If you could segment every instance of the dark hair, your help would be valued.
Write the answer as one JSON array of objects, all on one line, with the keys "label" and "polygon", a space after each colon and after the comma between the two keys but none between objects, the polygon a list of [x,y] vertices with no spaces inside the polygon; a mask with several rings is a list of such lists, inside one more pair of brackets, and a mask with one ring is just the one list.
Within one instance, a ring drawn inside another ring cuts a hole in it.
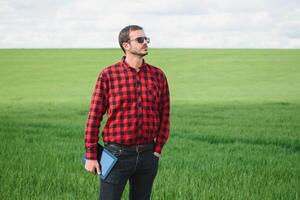
[{"label": "dark hair", "polygon": [[143,30],[143,28],[137,25],[129,25],[125,27],[120,31],[118,41],[119,39],[119,44],[125,54],[125,51],[122,45],[125,42],[129,41],[130,37],[129,39],[129,35],[130,31],[141,30]]}]

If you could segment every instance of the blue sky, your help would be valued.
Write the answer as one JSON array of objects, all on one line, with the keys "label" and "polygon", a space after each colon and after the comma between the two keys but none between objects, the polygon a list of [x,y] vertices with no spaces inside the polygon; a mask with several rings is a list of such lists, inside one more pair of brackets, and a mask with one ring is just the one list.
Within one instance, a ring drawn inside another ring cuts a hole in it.
[{"label": "blue sky", "polygon": [[117,37],[120,29],[129,24],[137,24],[143,26],[147,35],[151,38],[150,47],[180,47],[203,48],[300,48],[300,1],[292,0],[222,0],[152,0],[111,0],[107,1],[97,0],[0,0],[0,48],[87,48],[118,47]]}]

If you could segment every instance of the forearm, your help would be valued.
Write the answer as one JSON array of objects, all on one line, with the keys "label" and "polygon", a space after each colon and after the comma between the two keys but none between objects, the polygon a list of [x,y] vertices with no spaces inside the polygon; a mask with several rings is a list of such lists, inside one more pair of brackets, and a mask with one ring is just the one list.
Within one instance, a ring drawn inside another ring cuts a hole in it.
[{"label": "forearm", "polygon": [[160,127],[157,134],[156,141],[155,152],[161,153],[162,150],[164,145],[165,145],[168,139],[170,130],[170,112],[169,107],[166,107],[166,108],[163,113],[161,118]]},{"label": "forearm", "polygon": [[163,147],[167,141],[169,136],[170,128],[170,97],[168,85],[166,78],[164,78],[163,89],[163,90],[160,101],[160,106],[159,104],[160,112],[159,110],[160,116],[160,123],[157,135],[156,140],[155,152],[161,153]]},{"label": "forearm", "polygon": [[100,124],[104,115],[106,111],[107,101],[107,86],[106,82],[103,77],[103,74],[100,73],[96,83],[91,101],[90,106],[88,117],[86,124],[85,131],[85,136],[86,158],[92,160],[96,160],[97,158],[97,145],[99,138],[99,132]]}]

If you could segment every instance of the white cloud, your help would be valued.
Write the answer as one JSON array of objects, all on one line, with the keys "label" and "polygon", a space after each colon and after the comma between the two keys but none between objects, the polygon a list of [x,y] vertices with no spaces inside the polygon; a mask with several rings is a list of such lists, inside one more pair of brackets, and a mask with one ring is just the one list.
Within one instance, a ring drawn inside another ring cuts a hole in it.
[{"label": "white cloud", "polygon": [[28,48],[51,47],[61,48],[66,47],[118,47],[117,37],[120,29],[129,24],[138,24],[144,27],[146,32],[151,38],[151,47],[198,47],[221,48],[299,48],[300,32],[300,2],[293,0],[253,0],[249,1],[235,0],[222,1],[218,0],[164,0],[160,1],[132,0],[112,0],[108,1],[100,0],[28,0],[24,1],[18,0],[0,0],[0,48]]}]

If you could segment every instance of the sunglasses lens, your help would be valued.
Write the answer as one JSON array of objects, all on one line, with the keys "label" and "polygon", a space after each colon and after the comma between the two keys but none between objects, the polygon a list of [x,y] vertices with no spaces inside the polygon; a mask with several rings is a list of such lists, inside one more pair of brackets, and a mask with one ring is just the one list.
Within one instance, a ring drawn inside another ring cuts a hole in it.
[{"label": "sunglasses lens", "polygon": [[132,40],[135,40],[139,43],[144,43],[145,39],[147,44],[148,43],[150,42],[150,38],[146,37],[136,37],[138,38]]},{"label": "sunglasses lens", "polygon": [[138,37],[137,39],[138,43],[143,43],[145,38],[143,37]]}]

